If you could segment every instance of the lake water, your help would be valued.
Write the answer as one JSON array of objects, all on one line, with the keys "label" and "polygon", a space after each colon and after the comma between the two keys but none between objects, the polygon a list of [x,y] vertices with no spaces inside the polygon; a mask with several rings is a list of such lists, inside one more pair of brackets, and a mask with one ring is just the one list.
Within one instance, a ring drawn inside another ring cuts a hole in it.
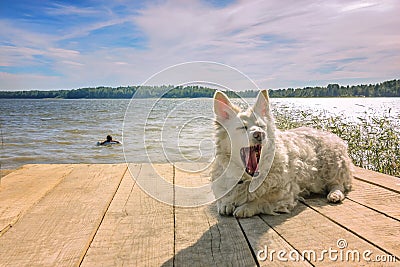
[{"label": "lake water", "polygon": [[[1,169],[13,169],[27,163],[118,163],[125,162],[124,152],[128,162],[146,162],[187,161],[212,161],[214,153],[213,144],[212,99],[166,99],[159,101],[152,99],[133,99],[130,105],[130,100],[33,100],[1,99],[0,106],[1,153],[0,157]],[[389,113],[396,120],[400,120],[400,98],[288,98],[286,99],[271,99],[273,108],[284,108],[288,110],[304,110],[317,112],[324,111],[328,113],[337,114],[353,119],[366,113],[382,116]],[[115,139],[123,141],[123,145],[103,146],[96,146],[97,141],[104,139],[110,133]],[[250,103],[254,103],[254,99],[246,99]]]}]

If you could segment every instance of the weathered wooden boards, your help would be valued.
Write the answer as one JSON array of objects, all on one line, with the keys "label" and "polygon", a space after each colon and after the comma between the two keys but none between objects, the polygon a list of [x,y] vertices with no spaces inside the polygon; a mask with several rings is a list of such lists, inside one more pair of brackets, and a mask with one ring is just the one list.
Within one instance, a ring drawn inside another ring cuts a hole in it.
[{"label": "weathered wooden boards", "polygon": [[[129,175],[125,175],[120,188],[116,194],[93,241],[82,262],[82,266],[96,266],[100,264],[108,266],[184,266],[189,264],[195,266],[208,266],[218,264],[226,264],[230,263],[234,265],[247,266],[255,265],[250,249],[236,219],[231,217],[219,217],[216,213],[215,207],[207,207],[185,208],[175,207],[155,200],[142,191],[136,181],[144,178],[150,174],[154,175],[147,164],[131,165],[130,169],[137,179],[133,181]],[[207,182],[202,173],[190,173],[179,171],[171,165],[156,165],[157,173],[169,182],[189,186],[196,186]],[[174,195],[171,187],[170,195]]]},{"label": "weathered wooden boards", "polygon": [[[343,204],[338,205],[328,204],[324,198],[307,199],[305,204],[299,204],[291,214],[283,214],[279,216],[270,216],[264,215],[246,219],[241,219],[240,222],[255,252],[261,252],[258,257],[260,265],[269,265],[286,266],[302,264],[311,264],[315,266],[336,266],[340,265],[355,266],[372,265],[369,259],[376,260],[376,256],[383,256],[386,261],[396,260],[394,256],[400,257],[399,240],[400,236],[398,214],[400,207],[400,195],[386,189],[355,179],[353,190]],[[289,255],[292,251],[292,259],[299,255],[306,256],[304,261],[289,261]],[[283,257],[284,261],[279,261],[277,254],[282,250],[286,253]],[[374,264],[389,266],[395,266],[394,262],[382,262]],[[329,256],[329,250],[338,254]],[[368,257],[363,258],[364,251]],[[322,254],[323,250],[327,250],[326,254]],[[270,253],[275,250],[275,254]],[[354,201],[362,203],[361,205]]]},{"label": "weathered wooden boards", "polygon": [[[40,166],[34,168],[37,172],[38,176],[55,180],[56,185],[49,191],[33,206],[9,229],[0,237],[0,265],[5,266],[69,266],[78,264],[86,251],[112,199],[127,168],[125,164],[113,165],[89,165],[79,164],[70,169],[70,165],[64,166],[67,172],[63,172],[57,166],[42,166],[39,172]],[[40,185],[30,184],[19,189],[23,192],[33,187],[31,191],[42,190]],[[27,179],[37,180],[37,177],[28,176]],[[49,172],[43,177],[44,171]],[[0,192],[6,191],[2,187]],[[52,177],[56,175],[58,179]],[[16,194],[21,193],[16,190]],[[12,178],[6,177],[7,180]],[[23,200],[25,196],[21,196]]]},{"label": "weathered wooden boards", "polygon": [[355,170],[355,178],[362,181],[370,183],[374,185],[388,189],[395,192],[400,193],[400,179],[395,177],[384,174],[379,173],[367,170],[362,168],[356,167]]},{"label": "weathered wooden boards", "polygon": [[[208,183],[208,169],[198,172],[190,170],[202,169],[200,165],[190,168],[184,164],[171,165],[167,164],[131,164],[128,172],[126,165],[29,165],[4,177],[0,189],[0,266],[161,266],[342,266],[396,266],[400,260],[400,191],[398,187],[400,179],[363,170],[357,168],[354,188],[342,205],[329,205],[323,197],[310,198],[299,204],[292,213],[275,216],[263,215],[245,219],[218,216],[214,203],[199,207],[181,207],[172,203],[190,204],[190,191],[178,191],[177,186],[194,188]],[[158,200],[144,192],[142,186],[158,194]],[[194,194],[194,204],[202,194]],[[379,255],[381,262],[371,262]],[[155,176],[163,177],[164,182],[159,182]],[[364,258],[365,251],[370,261]]]},{"label": "weathered wooden boards", "polygon": [[25,166],[4,177],[1,182],[0,189],[0,236],[3,234],[23,216],[25,212],[35,204],[49,192],[68,174],[72,171],[73,167],[72,165],[48,165],[45,169],[43,165],[25,165]]},{"label": "weathered wooden boards", "polygon": [[[156,200],[144,193],[127,172],[122,181],[120,188],[116,194],[92,243],[81,265],[84,266],[159,266],[173,257],[174,253],[174,220],[173,207]],[[140,179],[151,178],[147,175],[154,175],[150,169],[151,166],[144,164],[136,164],[129,167],[132,173]],[[163,165],[156,165],[159,174],[172,182],[173,172],[173,166],[167,164]],[[172,197],[172,186],[169,193]]]},{"label": "weathered wooden boards", "polygon": [[[222,217],[218,215],[215,205],[197,207],[189,207],[185,208],[179,207],[175,207],[175,257],[171,259],[168,263],[174,261],[175,266],[240,266],[253,266],[256,264],[246,240],[245,236],[241,230],[240,226],[235,218],[231,217]],[[204,174],[209,172],[208,168],[201,172],[191,172],[189,168],[176,168],[174,179],[176,184],[189,187],[200,186],[209,182]],[[200,165],[198,168],[193,169],[202,169]]]}]

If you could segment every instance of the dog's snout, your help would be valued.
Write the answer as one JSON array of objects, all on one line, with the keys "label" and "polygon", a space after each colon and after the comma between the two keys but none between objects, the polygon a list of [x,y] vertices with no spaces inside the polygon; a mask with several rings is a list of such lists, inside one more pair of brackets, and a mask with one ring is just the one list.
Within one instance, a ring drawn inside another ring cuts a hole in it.
[{"label": "dog's snout", "polygon": [[265,139],[265,133],[260,131],[256,131],[253,133],[253,137],[258,141],[261,141]]}]

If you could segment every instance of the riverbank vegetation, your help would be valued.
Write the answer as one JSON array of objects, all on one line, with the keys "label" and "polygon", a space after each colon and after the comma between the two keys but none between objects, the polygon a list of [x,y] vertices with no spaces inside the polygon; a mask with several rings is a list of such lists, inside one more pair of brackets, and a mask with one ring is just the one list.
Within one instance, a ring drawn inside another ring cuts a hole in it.
[{"label": "riverbank vegetation", "polygon": [[316,114],[312,111],[305,111],[280,108],[274,111],[278,128],[285,130],[302,126],[307,126],[332,132],[345,140],[348,145],[349,154],[355,165],[361,167],[394,176],[400,177],[400,126],[397,120],[390,115],[390,109],[383,117],[365,113],[362,117],[358,117],[356,121],[352,120],[346,120],[346,115],[336,116],[325,113]]}]

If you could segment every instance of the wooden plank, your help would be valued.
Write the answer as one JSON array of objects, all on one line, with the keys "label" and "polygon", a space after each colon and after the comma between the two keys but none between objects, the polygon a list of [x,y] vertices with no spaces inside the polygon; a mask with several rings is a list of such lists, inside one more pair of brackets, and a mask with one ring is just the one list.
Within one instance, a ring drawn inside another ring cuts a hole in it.
[{"label": "wooden plank", "polygon": [[[187,208],[175,207],[175,258],[168,261],[168,265],[183,266],[255,266],[255,261],[244,235],[237,221],[234,217],[222,217],[218,215],[215,205]],[[181,169],[175,168],[175,184],[182,186],[188,186],[192,187],[202,185],[208,182],[208,178],[205,172],[186,172],[184,167]],[[188,195],[188,198],[194,197],[193,201],[196,203],[196,193],[192,196]]]},{"label": "wooden plank", "polygon": [[400,194],[394,192],[381,187],[376,186],[359,180],[354,179],[352,191],[347,195],[347,198],[366,206],[370,208],[385,214],[390,217],[394,218],[400,221]]},{"label": "wooden plank", "polygon": [[176,253],[174,259],[170,259],[168,263],[170,264],[174,261],[174,266],[184,266],[188,265],[195,266],[254,266],[255,262],[250,249],[238,223],[234,217],[223,217],[218,215],[214,204],[210,206],[194,208],[176,208],[175,213],[175,219],[176,223],[175,228],[175,247]]},{"label": "wooden plank", "polygon": [[31,164],[30,165],[26,165],[4,177],[2,179],[0,187],[0,236],[2,235],[11,227],[36,203],[59,183],[65,176],[71,172],[73,165],[51,164],[45,165]]},{"label": "wooden plank", "polygon": [[211,169],[211,165],[208,163],[191,163],[179,162],[174,164],[176,174],[175,175],[175,185],[178,186],[192,187],[192,188],[196,187],[200,187],[209,184],[211,180],[210,175]]},{"label": "wooden plank", "polygon": [[186,207],[201,206],[213,202],[215,197],[212,191],[211,186],[210,169],[211,165],[208,163],[191,163],[179,162],[174,164],[175,169],[174,190],[174,198],[175,206],[180,207]]},{"label": "wooden plank", "polygon": [[[369,243],[343,228],[339,226],[327,218],[300,203],[290,214],[283,214],[276,216],[262,215],[261,218],[283,238],[288,243],[307,258],[313,266],[337,266],[341,265],[350,266],[363,266],[371,264],[362,258],[362,253],[367,250],[372,251],[372,256],[385,254],[384,252]],[[353,261],[351,256],[346,260],[347,252],[357,250],[360,254],[360,261]],[[328,254],[323,254],[323,250],[337,250],[338,257],[335,261],[334,254],[330,259]],[[337,244],[339,239],[346,239],[347,245],[344,249],[340,249]],[[339,210],[338,213],[332,214],[333,218],[343,216]],[[344,256],[340,259],[338,251],[342,251]],[[290,251],[286,251],[286,258],[289,260]],[[275,253],[274,261],[279,261]],[[352,223],[365,223],[356,221]],[[292,258],[296,258],[293,254]]]},{"label": "wooden plank", "polygon": [[158,164],[144,163],[140,165],[139,169],[137,165],[131,165],[136,167],[129,168],[131,174],[139,188],[147,194],[155,198],[159,201],[173,205],[173,165],[169,164]]},{"label": "wooden plank", "polygon": [[355,171],[354,176],[357,179],[382,187],[389,189],[395,192],[400,193],[400,178],[372,171],[357,167],[355,167]]},{"label": "wooden plank", "polygon": [[79,264],[80,259],[85,252],[104,215],[106,210],[114,195],[127,168],[125,164],[101,165],[89,165],[79,164],[55,187],[33,207],[8,231],[0,239],[0,265],[7,266],[13,265],[24,266],[70,266]]},{"label": "wooden plank", "polygon": [[273,260],[273,257],[269,257],[268,251],[278,251],[282,250],[289,252],[296,249],[288,243],[281,237],[269,226],[258,216],[254,216],[250,218],[240,219],[239,218],[239,222],[246,235],[247,239],[250,244],[254,254],[256,257],[260,266],[282,266],[283,264],[286,266],[312,266],[309,262],[305,261],[288,261],[284,262],[277,260]]},{"label": "wooden plank", "polygon": [[[255,261],[255,254],[266,245],[271,250],[313,250],[320,253],[324,249],[338,249],[336,243],[339,238],[344,238],[349,243],[345,250],[372,251],[374,255],[384,255],[386,251],[399,257],[399,246],[395,243],[400,235],[398,218],[399,202],[397,190],[391,183],[396,180],[389,178],[377,179],[375,174],[364,180],[357,178],[354,183],[354,188],[343,205],[328,205],[324,199],[311,199],[306,202],[309,207],[300,204],[291,215],[263,216],[237,220],[232,217],[218,216],[214,205],[194,208],[182,208],[169,206],[148,196],[126,173],[122,181],[125,165],[60,165],[60,170],[54,165],[31,165],[31,171],[15,176],[18,170],[5,177],[0,188],[0,214],[17,214],[17,222],[0,237],[0,266],[18,265],[33,266],[53,265],[66,266],[81,264],[85,266],[112,265],[144,266],[219,265],[241,265],[246,266],[283,264],[277,261]],[[185,174],[170,165],[157,165],[153,168],[145,164],[132,165],[132,172],[143,187],[154,189],[153,193],[159,194],[161,201],[176,203],[177,198],[184,199],[185,194],[180,195],[173,183],[180,186],[195,188],[208,182],[208,175],[204,172]],[[325,257],[324,261],[310,261],[314,265],[339,265]],[[362,262],[339,262],[341,264],[362,266],[368,263]],[[199,198],[202,194],[186,196],[193,198],[181,203],[189,203]],[[42,177],[38,183],[25,177]],[[22,212],[15,211],[12,204],[3,205],[3,203],[14,203]],[[158,182],[157,175],[166,179],[165,183]],[[372,185],[381,181],[384,185],[380,187]],[[43,174],[42,167],[51,168]],[[14,176],[16,183],[8,177]],[[3,184],[7,179],[7,190]],[[309,265],[302,260],[299,264]],[[9,195],[21,194],[13,198]],[[292,262],[284,262],[285,267]]]},{"label": "wooden plank", "polygon": [[[400,222],[368,208],[346,199],[342,204],[336,205],[327,203],[325,199],[317,199],[307,199],[306,204],[310,206],[315,210],[347,229],[355,233],[390,254],[395,256],[400,260],[400,244],[399,240],[400,234]],[[391,207],[394,209],[399,209],[400,207]]]},{"label": "wooden plank", "polygon": [[[174,228],[173,207],[160,202],[147,195],[136,184],[128,172],[123,179],[119,188],[105,216],[103,221],[90,246],[82,262],[81,266],[159,266],[174,257]],[[130,169],[139,179],[145,179],[150,172],[148,164],[131,164]],[[155,165],[157,172],[168,180],[172,181],[173,170],[172,165]],[[172,196],[172,189],[168,193]]]}]

